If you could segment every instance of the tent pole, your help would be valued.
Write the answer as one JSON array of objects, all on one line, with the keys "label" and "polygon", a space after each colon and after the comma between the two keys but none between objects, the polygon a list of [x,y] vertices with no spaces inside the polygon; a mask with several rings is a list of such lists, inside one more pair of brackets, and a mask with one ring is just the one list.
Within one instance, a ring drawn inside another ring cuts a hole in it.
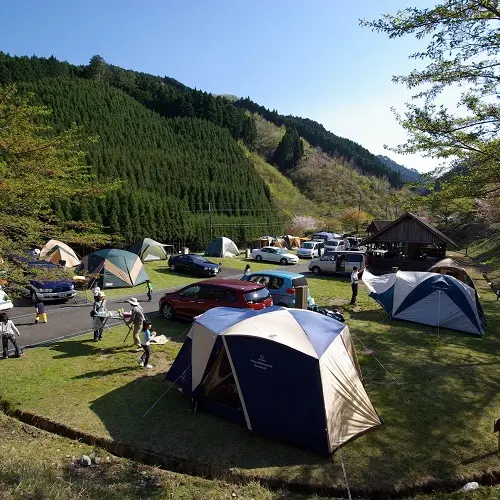
[{"label": "tent pole", "polygon": [[440,296],[441,292],[442,291],[438,290],[438,326],[437,324],[438,330],[438,340],[440,337]]}]

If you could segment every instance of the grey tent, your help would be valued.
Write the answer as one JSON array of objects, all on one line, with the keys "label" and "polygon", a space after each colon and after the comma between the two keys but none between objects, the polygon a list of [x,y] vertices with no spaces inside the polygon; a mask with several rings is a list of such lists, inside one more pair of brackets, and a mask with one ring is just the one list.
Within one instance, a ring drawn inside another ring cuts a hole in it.
[{"label": "grey tent", "polygon": [[156,260],[166,260],[168,257],[168,248],[173,249],[173,245],[166,245],[149,238],[144,238],[143,240],[139,240],[129,247],[128,251],[136,254],[144,262]]},{"label": "grey tent", "polygon": [[239,254],[239,250],[234,242],[228,238],[224,237],[218,237],[210,243],[205,252],[205,256],[220,257],[231,257],[235,256]]}]

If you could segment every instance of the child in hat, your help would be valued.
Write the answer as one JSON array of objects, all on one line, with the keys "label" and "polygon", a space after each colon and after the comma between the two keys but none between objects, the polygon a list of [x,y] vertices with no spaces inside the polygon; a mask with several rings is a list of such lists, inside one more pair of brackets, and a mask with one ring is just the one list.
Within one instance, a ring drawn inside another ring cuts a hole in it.
[{"label": "child in hat", "polygon": [[45,313],[45,309],[44,302],[40,299],[37,298],[35,302],[35,309],[36,313],[35,320],[35,324],[38,324],[41,319],[44,323],[47,323],[47,314]]},{"label": "child in hat", "polygon": [[139,365],[147,369],[153,368],[153,366],[149,363],[151,354],[150,344],[151,338],[157,334],[151,331],[152,326],[151,322],[147,320],[143,322],[143,326],[142,331],[140,336],[141,346],[144,351],[141,357],[137,360]]}]

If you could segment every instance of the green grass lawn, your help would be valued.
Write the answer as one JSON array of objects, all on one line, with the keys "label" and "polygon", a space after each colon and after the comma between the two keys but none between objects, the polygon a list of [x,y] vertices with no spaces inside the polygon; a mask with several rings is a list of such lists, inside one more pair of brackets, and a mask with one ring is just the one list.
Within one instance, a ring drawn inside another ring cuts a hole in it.
[{"label": "green grass lawn", "polygon": [[[346,445],[343,454],[350,485],[354,488],[375,489],[423,484],[430,479],[444,479],[500,466],[495,437],[492,432],[493,420],[500,417],[500,308],[486,283],[473,273],[489,323],[484,340],[459,332],[441,330],[439,338],[436,329],[412,323],[386,320],[386,314],[361,288],[358,307],[344,306],[347,322],[355,337],[366,389],[384,425]],[[168,392],[146,418],[142,416],[170,385],[164,381],[164,375],[182,343],[188,323],[168,322],[155,318],[155,330],[173,338],[164,346],[153,346],[153,371],[144,371],[134,363],[137,355],[122,343],[127,329],[118,326],[98,345],[83,337],[28,351],[24,359],[8,359],[0,364],[0,395],[14,407],[29,410],[96,435],[109,437],[160,453],[234,468],[254,477],[269,477],[312,484],[344,487],[339,453],[330,461],[306,451],[258,436],[235,424],[202,412],[191,415],[187,398],[174,389]],[[348,280],[329,277],[314,277],[309,280],[312,295],[320,305],[342,305],[351,298]]]},{"label": "green grass lawn", "polygon": [[490,279],[500,285],[500,235],[492,236],[488,238],[476,241],[475,243],[468,248],[467,254],[471,257],[487,272]]}]

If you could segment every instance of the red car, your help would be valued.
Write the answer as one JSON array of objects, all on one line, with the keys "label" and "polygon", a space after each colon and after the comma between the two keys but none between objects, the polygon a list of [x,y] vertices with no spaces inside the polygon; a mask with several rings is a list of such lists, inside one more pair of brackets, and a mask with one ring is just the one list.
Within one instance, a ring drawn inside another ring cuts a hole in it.
[{"label": "red car", "polygon": [[191,319],[212,308],[218,307],[249,308],[260,310],[273,305],[272,298],[267,288],[262,284],[231,279],[210,279],[191,284],[177,291],[167,293],[159,300],[159,311],[167,319],[180,318]]}]

